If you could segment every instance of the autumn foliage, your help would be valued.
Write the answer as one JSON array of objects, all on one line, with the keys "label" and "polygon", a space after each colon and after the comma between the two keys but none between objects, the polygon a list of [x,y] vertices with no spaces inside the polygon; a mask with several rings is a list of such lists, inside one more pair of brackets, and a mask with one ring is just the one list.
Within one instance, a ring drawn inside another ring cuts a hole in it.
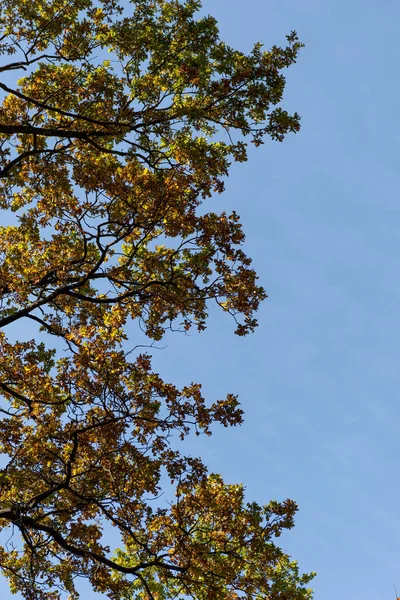
[{"label": "autumn foliage", "polygon": [[[204,329],[211,301],[233,317],[237,335],[247,335],[256,325],[254,314],[265,294],[242,248],[244,237],[237,214],[206,212],[214,194],[222,192],[231,162],[246,160],[246,142],[260,145],[265,135],[279,141],[299,128],[299,118],[279,107],[284,88],[282,70],[294,63],[301,45],[293,32],[286,46],[265,51],[258,43],[248,56],[221,42],[214,18],[200,15],[198,0],[134,0],[119,6],[116,0],[2,0],[0,7],[0,88],[3,92],[0,107],[0,441],[1,451],[0,490],[0,568],[12,588],[28,599],[78,598],[75,583],[85,577],[94,589],[112,598],[163,599],[167,598],[304,600],[310,598],[309,580],[273,541],[285,529],[292,527],[296,506],[291,500],[260,505],[246,502],[242,485],[226,485],[219,476],[209,475],[201,459],[184,455],[181,441],[191,432],[210,434],[211,424],[235,425],[243,421],[237,398],[231,395],[209,406],[203,398],[200,385],[192,383],[180,390],[152,370],[150,355],[135,350],[127,334],[136,322],[148,340],[160,340],[167,329]],[[173,501],[168,505],[157,499],[162,481],[171,481]],[[110,548],[106,537],[111,525],[119,537],[117,547]]]}]

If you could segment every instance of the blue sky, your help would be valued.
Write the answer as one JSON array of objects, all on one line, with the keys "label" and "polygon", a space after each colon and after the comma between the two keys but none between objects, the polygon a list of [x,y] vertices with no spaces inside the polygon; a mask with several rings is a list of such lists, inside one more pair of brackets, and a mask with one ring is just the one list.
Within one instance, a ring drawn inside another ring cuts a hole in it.
[{"label": "blue sky", "polygon": [[253,41],[263,40],[266,46],[283,43],[285,34],[295,28],[306,45],[297,64],[287,72],[286,106],[302,115],[302,131],[281,144],[271,142],[251,153],[248,164],[234,166],[224,196],[214,201],[223,208],[234,208],[241,214],[247,236],[247,248],[269,296],[259,313],[260,326],[255,334],[244,340],[234,338],[230,321],[219,313],[212,317],[208,331],[197,337],[170,336],[167,349],[155,354],[156,365],[165,376],[176,382],[202,381],[210,401],[228,391],[239,393],[247,418],[241,429],[216,431],[212,439],[195,444],[213,469],[232,482],[246,482],[249,497],[262,501],[292,497],[301,505],[296,528],[286,535],[282,542],[304,570],[316,570],[315,600],[381,600],[394,598],[393,582],[400,590],[399,435],[400,273],[399,128],[398,37],[400,5],[397,1],[289,0],[206,0],[204,9],[219,19],[222,38],[238,48],[249,49]]},{"label": "blue sky", "polygon": [[215,199],[214,209],[235,209],[241,214],[247,236],[247,248],[269,296],[259,313],[260,326],[255,334],[244,339],[233,336],[233,323],[221,313],[213,313],[206,333],[168,336],[165,349],[155,352],[154,365],[166,378],[177,384],[200,381],[210,402],[230,392],[239,393],[247,418],[241,429],[217,430],[211,439],[196,439],[188,445],[192,452],[202,454],[212,471],[220,472],[228,482],[245,482],[249,498],[260,502],[291,497],[300,505],[296,528],[281,539],[285,549],[297,559],[303,571],[316,570],[315,600],[382,600],[394,598],[393,582],[400,590],[399,452],[400,408],[398,404],[400,339],[400,244],[399,159],[400,131],[397,112],[400,90],[397,74],[400,5],[399,1],[286,0],[205,0],[204,9],[219,19],[222,39],[246,51],[254,41],[263,40],[266,46],[285,43],[285,35],[295,28],[306,45],[297,64],[289,70],[285,107],[302,115],[302,131],[281,144],[271,142],[251,152],[248,164],[234,166],[223,196]]}]

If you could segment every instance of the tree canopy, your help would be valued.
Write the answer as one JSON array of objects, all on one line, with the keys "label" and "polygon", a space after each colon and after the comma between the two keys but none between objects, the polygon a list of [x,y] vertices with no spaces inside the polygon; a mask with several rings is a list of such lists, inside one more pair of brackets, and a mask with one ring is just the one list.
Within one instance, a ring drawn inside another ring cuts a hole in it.
[{"label": "tree canopy", "polygon": [[[198,0],[134,0],[120,6],[116,0],[3,0],[0,4],[0,212],[0,459],[0,567],[12,590],[27,599],[54,600],[65,596],[77,599],[76,580],[87,578],[95,592],[106,593],[110,598],[165,599],[170,598],[304,600],[310,598],[309,575],[300,575],[296,565],[273,541],[284,530],[293,526],[296,504],[290,500],[262,505],[245,502],[243,486],[225,484],[219,475],[210,475],[201,459],[184,455],[181,442],[190,432],[210,434],[211,424],[238,425],[243,414],[233,394],[209,406],[196,382],[179,389],[153,371],[149,352],[139,354],[128,335],[135,322],[149,341],[160,340],[167,330],[205,329],[211,301],[233,317],[237,335],[246,335],[256,327],[255,312],[266,295],[242,247],[244,236],[237,213],[207,212],[207,202],[224,189],[224,180],[233,161],[246,161],[246,143],[262,144],[265,135],[279,141],[299,128],[299,117],[280,108],[285,82],[282,71],[294,63],[301,45],[294,31],[287,38],[287,47],[266,50],[258,43],[248,55],[221,42],[215,18],[201,15]],[[164,481],[170,480],[173,500],[166,506],[158,497]],[[109,547],[107,532],[111,525],[118,534],[119,549]]]}]

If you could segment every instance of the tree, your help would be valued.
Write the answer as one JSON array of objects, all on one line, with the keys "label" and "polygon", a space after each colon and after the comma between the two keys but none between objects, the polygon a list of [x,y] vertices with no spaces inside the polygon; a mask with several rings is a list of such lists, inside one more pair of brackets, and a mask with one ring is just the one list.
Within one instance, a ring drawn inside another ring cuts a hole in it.
[{"label": "tree", "polygon": [[[235,318],[237,335],[245,335],[256,327],[254,313],[265,294],[241,246],[244,237],[237,214],[205,212],[203,202],[221,190],[232,161],[246,161],[246,139],[258,146],[266,135],[279,141],[299,127],[299,117],[279,108],[285,84],[282,70],[294,63],[301,45],[293,31],[286,47],[264,51],[258,43],[248,56],[221,42],[213,17],[197,17],[198,0],[135,0],[123,8],[114,0],[3,0],[0,6],[2,71],[0,118],[0,204],[3,225],[0,229],[0,359],[1,420],[0,523],[3,530],[0,567],[12,587],[27,599],[57,599],[65,593],[76,599],[75,578],[86,577],[96,592],[105,592],[112,598],[172,598],[184,593],[196,598],[234,598],[309,599],[308,576],[300,576],[296,566],[272,541],[284,529],[291,528],[296,507],[294,501],[273,502],[265,507],[245,503],[243,487],[226,485],[219,476],[210,476],[201,459],[185,456],[176,442],[192,432],[209,434],[214,421],[226,426],[240,424],[243,415],[234,395],[207,406],[198,383],[179,389],[152,371],[150,357],[129,346],[128,329],[136,322],[150,341],[161,339],[166,329],[205,329],[209,302],[214,301]],[[175,487],[175,501],[168,507],[157,502],[161,479],[167,476]],[[113,555],[103,532],[108,523],[117,530],[122,548]],[[27,324],[37,328],[33,340],[22,334]]]}]

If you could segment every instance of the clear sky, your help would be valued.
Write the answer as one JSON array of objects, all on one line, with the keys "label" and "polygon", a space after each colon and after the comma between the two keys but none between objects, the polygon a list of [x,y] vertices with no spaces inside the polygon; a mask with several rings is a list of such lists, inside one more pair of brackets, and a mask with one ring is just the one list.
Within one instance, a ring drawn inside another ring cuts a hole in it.
[{"label": "clear sky", "polygon": [[[315,600],[393,600],[393,582],[400,589],[399,452],[400,448],[399,363],[400,345],[400,201],[398,44],[400,4],[397,0],[205,0],[204,9],[219,19],[222,39],[246,51],[254,41],[263,40],[266,46],[285,43],[285,35],[295,28],[306,45],[297,64],[289,70],[285,107],[302,115],[302,131],[281,144],[271,142],[251,153],[248,164],[234,166],[223,196],[215,199],[214,209],[235,209],[241,214],[247,236],[247,248],[269,296],[259,313],[260,326],[255,334],[244,339],[233,336],[233,323],[221,313],[213,313],[208,331],[200,335],[170,335],[153,362],[164,377],[177,384],[200,381],[210,402],[230,392],[239,393],[247,417],[241,429],[217,430],[212,438],[195,440],[187,448],[202,455],[212,471],[220,472],[228,482],[246,482],[248,497],[260,502],[291,497],[300,505],[296,528],[280,539],[286,550],[298,560],[302,571],[316,570]],[[0,591],[9,598],[2,581]],[[88,600],[99,596],[87,593]]]}]

